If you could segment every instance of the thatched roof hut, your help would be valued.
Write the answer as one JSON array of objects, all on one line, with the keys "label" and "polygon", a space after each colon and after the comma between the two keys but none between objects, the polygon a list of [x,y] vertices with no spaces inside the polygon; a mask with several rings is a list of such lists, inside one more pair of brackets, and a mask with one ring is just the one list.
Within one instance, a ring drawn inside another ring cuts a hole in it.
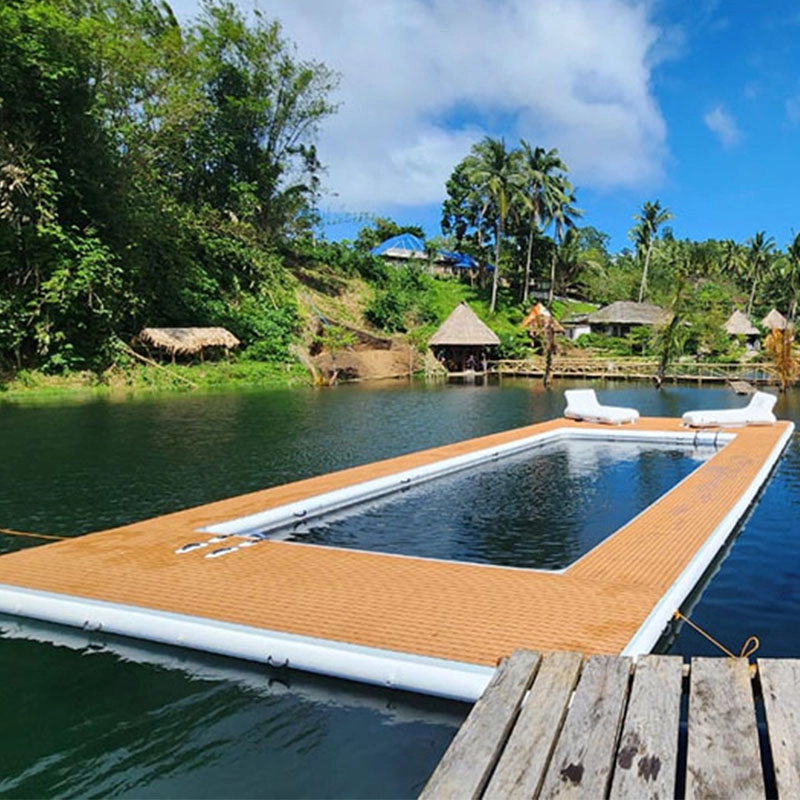
[{"label": "thatched roof hut", "polygon": [[145,328],[139,333],[137,338],[142,344],[162,350],[174,358],[177,355],[195,355],[207,348],[218,347],[229,350],[238,346],[240,342],[235,336],[223,327],[191,327],[187,328]]},{"label": "thatched roof hut", "polygon": [[639,326],[643,325],[651,326],[667,324],[673,316],[670,312],[658,306],[652,304],[627,301],[616,301],[588,315],[586,320],[593,325]]},{"label": "thatched roof hut", "polygon": [[773,308],[761,321],[761,324],[766,328],[770,330],[785,330],[788,326],[788,321],[777,309]]},{"label": "thatched roof hut", "polygon": [[737,309],[732,314],[724,324],[723,328],[729,336],[740,335],[750,337],[759,336],[760,332],[751,322],[745,314]]},{"label": "thatched roof hut", "polygon": [[466,303],[462,301],[429,340],[429,346],[495,346],[500,344],[500,340],[494,332],[483,323]]},{"label": "thatched roof hut", "polygon": [[563,334],[565,331],[564,327],[554,318],[549,310],[542,303],[537,302],[531,309],[520,325],[521,328],[525,328],[533,333],[537,333],[551,327],[556,334]]},{"label": "thatched roof hut", "polygon": [[466,303],[461,302],[429,340],[429,347],[434,350],[437,359],[450,372],[461,372],[480,368],[484,374],[487,370],[488,349],[499,345],[500,341],[496,334],[483,323]]}]

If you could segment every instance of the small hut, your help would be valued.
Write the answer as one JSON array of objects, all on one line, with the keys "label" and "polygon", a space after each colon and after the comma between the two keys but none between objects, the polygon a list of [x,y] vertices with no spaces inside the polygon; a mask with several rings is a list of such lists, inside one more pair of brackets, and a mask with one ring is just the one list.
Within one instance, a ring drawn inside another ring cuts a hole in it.
[{"label": "small hut", "polygon": [[761,325],[769,330],[786,330],[788,326],[788,321],[777,309],[773,308],[761,321]]},{"label": "small hut", "polygon": [[759,343],[760,331],[754,326],[745,314],[737,309],[730,316],[723,326],[726,333],[731,337],[744,337],[747,350],[759,350]]},{"label": "small hut", "polygon": [[462,302],[453,311],[429,340],[429,346],[438,360],[451,372],[463,372],[470,369],[482,368],[488,357],[490,349],[499,345],[500,341],[496,334],[482,322],[467,304]]},{"label": "small hut", "polygon": [[554,318],[549,310],[542,303],[537,302],[531,309],[520,325],[521,328],[528,330],[532,337],[544,333],[551,327],[554,334],[564,334],[566,329]]},{"label": "small hut", "polygon": [[651,327],[668,324],[672,318],[671,312],[652,304],[627,301],[617,301],[592,313],[587,315],[586,320],[590,327],[592,333],[598,333],[618,337],[624,337],[635,328],[644,326]]},{"label": "small hut", "polygon": [[221,348],[227,356],[230,350],[239,346],[240,342],[233,334],[223,327],[190,327],[188,328],[143,328],[136,338],[136,342],[148,348],[152,347],[167,354],[174,362],[177,356],[194,356],[199,355],[202,361],[205,350]]}]

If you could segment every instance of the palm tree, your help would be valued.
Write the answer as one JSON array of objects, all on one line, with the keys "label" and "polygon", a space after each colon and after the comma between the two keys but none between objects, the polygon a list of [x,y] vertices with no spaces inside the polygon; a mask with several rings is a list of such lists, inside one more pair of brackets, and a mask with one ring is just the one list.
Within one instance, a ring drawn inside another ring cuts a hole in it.
[{"label": "palm tree", "polygon": [[639,255],[645,254],[638,301],[642,303],[646,294],[648,270],[654,242],[656,238],[658,229],[662,224],[673,217],[669,209],[662,207],[657,199],[654,203],[647,201],[643,205],[642,210],[639,215],[633,216],[637,223],[631,230],[629,234],[635,243]]},{"label": "palm tree", "polygon": [[742,246],[729,239],[722,242],[721,264],[720,265],[722,272],[735,280],[742,278],[746,267],[746,259]]},{"label": "palm tree", "polygon": [[503,139],[494,139],[488,136],[473,146],[469,166],[469,176],[484,200],[484,214],[491,214],[494,220],[495,256],[495,266],[493,278],[490,308],[490,314],[495,312],[501,264],[501,249],[508,213],[523,183],[523,176],[520,166],[520,150],[508,151]]},{"label": "palm tree", "polygon": [[565,173],[569,170],[560,158],[557,149],[546,150],[541,147],[532,148],[527,141],[521,139],[522,167],[525,179],[524,191],[520,195],[521,203],[530,216],[526,261],[522,301],[527,303],[529,292],[533,245],[535,235],[540,232],[542,220],[548,207],[551,203],[554,186],[553,180],[555,171]]},{"label": "palm tree", "polygon": [[561,288],[565,291],[579,287],[582,283],[582,277],[588,275],[602,275],[603,266],[595,251],[586,249],[583,245],[579,231],[575,228],[568,228],[557,254]]},{"label": "palm tree", "polygon": [[748,249],[746,258],[748,275],[751,285],[746,315],[750,317],[758,283],[766,271],[771,261],[775,244],[773,237],[766,237],[765,231],[761,231],[747,241]]},{"label": "palm tree", "polygon": [[576,199],[573,187],[565,175],[559,175],[553,181],[553,190],[547,210],[549,220],[554,224],[554,240],[556,246],[553,251],[551,259],[550,287],[548,297],[548,305],[552,305],[554,297],[557,259],[559,247],[564,237],[565,230],[575,227],[575,218],[583,215],[584,211],[572,205]]},{"label": "palm tree", "polygon": [[789,322],[794,323],[797,315],[798,297],[800,293],[800,234],[797,234],[791,244],[787,246],[787,252],[784,271],[784,278],[788,283],[790,287],[791,296],[789,311]]}]

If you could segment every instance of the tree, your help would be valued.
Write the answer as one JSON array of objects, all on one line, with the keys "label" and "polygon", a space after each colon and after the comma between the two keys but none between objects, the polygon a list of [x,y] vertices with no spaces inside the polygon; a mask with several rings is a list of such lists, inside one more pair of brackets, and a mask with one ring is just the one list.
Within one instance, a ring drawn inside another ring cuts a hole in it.
[{"label": "tree", "polygon": [[634,216],[637,224],[630,230],[630,236],[636,245],[637,252],[640,258],[644,253],[644,261],[638,299],[640,303],[644,300],[647,288],[648,270],[654,242],[659,227],[673,216],[669,210],[661,207],[660,201],[656,200],[653,204],[646,200],[639,215]]},{"label": "tree", "polygon": [[587,273],[602,274],[604,266],[601,253],[594,249],[588,249],[583,246],[584,240],[579,229],[572,227],[567,229],[557,252],[558,270],[561,288],[565,292],[582,286],[584,277]]},{"label": "tree", "polygon": [[790,292],[790,300],[788,314],[790,323],[794,323],[797,317],[798,297],[800,294],[800,234],[797,234],[791,243],[787,246],[787,250],[782,277],[788,285]]},{"label": "tree", "polygon": [[575,227],[575,218],[582,216],[584,212],[572,205],[575,201],[574,189],[566,177],[561,175],[553,183],[553,189],[547,209],[547,213],[554,226],[554,240],[556,245],[551,258],[550,286],[547,304],[552,305],[554,297],[558,249],[563,240],[565,231]]},{"label": "tree", "polygon": [[508,151],[503,139],[494,139],[488,136],[473,147],[471,153],[468,157],[466,174],[475,187],[477,194],[483,199],[482,216],[492,219],[494,231],[495,261],[490,306],[490,314],[495,312],[497,300],[497,292],[501,267],[501,255],[506,219],[523,181],[520,165],[519,151]]},{"label": "tree", "polygon": [[565,173],[569,170],[559,156],[557,149],[546,150],[540,147],[532,148],[527,141],[521,139],[521,163],[524,179],[524,186],[517,196],[529,215],[529,225],[522,299],[523,303],[527,302],[529,294],[534,239],[540,233],[543,218],[553,202],[553,194],[557,191],[556,172]]},{"label": "tree", "polygon": [[770,357],[774,368],[777,374],[781,393],[785,392],[787,388],[795,383],[800,375],[800,360],[797,355],[795,341],[795,331],[794,326],[790,324],[784,329],[772,329],[765,340],[765,349]]},{"label": "tree", "polygon": [[747,276],[750,282],[750,290],[746,314],[749,318],[751,314],[758,285],[772,261],[774,248],[774,238],[766,236],[765,231],[761,231],[747,241],[748,249],[746,254]]},{"label": "tree", "polygon": [[316,125],[335,109],[328,97],[337,79],[323,64],[299,60],[276,22],[247,18],[228,2],[208,2],[197,23],[181,28],[167,4],[150,0],[11,0],[0,6],[0,268],[0,361],[17,366],[80,367],[108,364],[118,338],[128,339],[142,325],[228,325],[247,343],[292,304],[286,271],[272,252],[275,245],[313,231],[322,170],[313,142]]}]

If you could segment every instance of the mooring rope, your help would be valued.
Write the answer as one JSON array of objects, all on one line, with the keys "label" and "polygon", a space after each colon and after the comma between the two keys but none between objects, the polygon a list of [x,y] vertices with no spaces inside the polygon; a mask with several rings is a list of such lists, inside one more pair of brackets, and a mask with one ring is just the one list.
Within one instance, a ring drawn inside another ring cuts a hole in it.
[{"label": "mooring rope", "polygon": [[41,539],[50,540],[63,540],[69,538],[63,536],[39,534],[37,533],[17,531],[5,528],[0,528],[0,534]]},{"label": "mooring rope", "polygon": [[[675,619],[681,620],[685,622],[692,628],[716,646],[730,658],[737,658],[735,654],[692,621],[676,609],[674,615]],[[755,653],[760,648],[760,642],[757,636],[751,635],[746,639],[741,648],[738,658],[747,658]]]}]

